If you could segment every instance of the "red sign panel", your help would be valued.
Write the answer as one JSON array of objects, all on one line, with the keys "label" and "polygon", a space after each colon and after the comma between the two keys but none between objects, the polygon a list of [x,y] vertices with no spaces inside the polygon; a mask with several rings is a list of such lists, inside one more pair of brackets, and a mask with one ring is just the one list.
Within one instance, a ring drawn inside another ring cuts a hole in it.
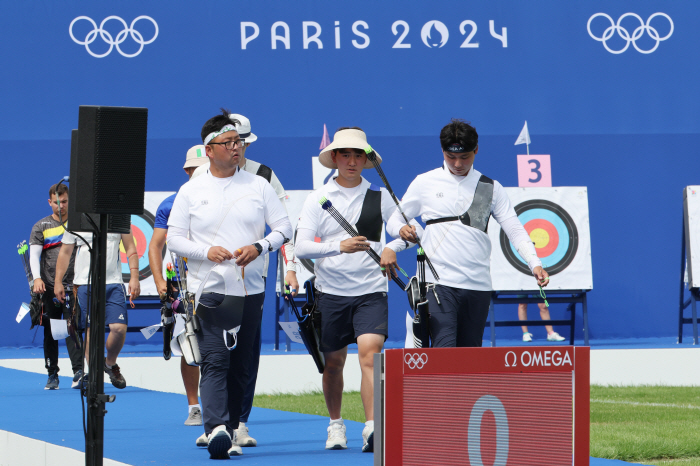
[{"label": "red sign panel", "polygon": [[589,460],[589,348],[558,347],[417,349],[389,350],[385,351],[385,465],[420,465],[435,464],[446,465],[496,466],[535,465],[542,466],[587,465]]}]

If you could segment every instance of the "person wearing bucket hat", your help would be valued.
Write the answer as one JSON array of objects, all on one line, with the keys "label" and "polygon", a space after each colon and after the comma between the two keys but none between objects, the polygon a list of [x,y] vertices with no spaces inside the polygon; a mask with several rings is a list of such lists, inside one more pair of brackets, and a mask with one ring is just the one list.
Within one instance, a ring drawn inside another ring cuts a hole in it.
[{"label": "person wearing bucket hat", "polygon": [[[197,290],[195,305],[201,328],[197,335],[201,360],[200,390],[204,431],[207,436],[207,448],[213,460],[241,454],[234,431],[239,427],[243,394],[248,383],[250,361],[254,353],[253,346],[261,317],[264,295],[263,265],[265,255],[277,249],[292,236],[291,223],[275,191],[266,180],[240,169],[239,160],[244,142],[237,129],[239,122],[230,120],[228,110],[204,123],[201,134],[210,165],[206,173],[192,179],[181,187],[175,199],[168,222],[168,246],[171,251],[188,259],[188,289]],[[263,238],[266,224],[272,232]]]},{"label": "person wearing bucket hat", "polygon": [[[156,212],[153,233],[149,247],[148,259],[153,278],[159,295],[166,294],[166,281],[163,277],[163,258],[161,253],[165,247],[168,228],[167,224],[176,195],[173,194],[162,201]],[[180,369],[188,403],[188,415],[184,425],[193,426],[202,425],[201,407],[198,399],[199,367],[187,365],[184,357],[181,357]],[[191,178],[196,168],[208,162],[204,145],[195,145],[186,152],[186,161],[183,167],[184,170]],[[184,319],[181,314],[175,314],[177,328],[184,324]]]},{"label": "person wearing bucket hat", "polygon": [[[343,385],[343,368],[346,360],[348,343],[357,343],[362,376],[361,395],[367,421],[363,433],[363,451],[373,452],[373,354],[381,352],[388,333],[387,273],[396,273],[396,262],[385,264],[382,270],[366,252],[370,247],[380,254],[383,248],[382,224],[393,214],[396,206],[386,189],[375,186],[361,176],[363,169],[375,166],[368,159],[365,151],[369,146],[365,133],[358,127],[338,129],[332,143],[322,151],[318,158],[325,167],[338,169],[338,176],[310,194],[304,204],[297,227],[296,252],[299,258],[315,259],[317,307],[321,314],[321,337],[320,348],[324,353],[323,391],[330,417],[326,449],[347,449],[347,439],[341,413]],[[360,236],[352,237],[318,203],[328,201],[351,224],[355,227]],[[395,252],[402,250],[408,245],[402,240],[396,240],[386,246]]]},{"label": "person wearing bucket hat", "polygon": [[[245,141],[244,145],[239,148],[240,156],[238,164],[241,169],[261,177],[268,181],[276,193],[286,211],[286,204],[285,200],[287,196],[283,186],[273,170],[267,166],[246,157],[247,148],[259,138],[251,131],[251,124],[249,119],[243,115],[236,113],[230,113],[229,117],[235,124],[239,137]],[[251,359],[251,364],[249,369],[250,380],[244,396],[239,428],[236,433],[240,446],[249,447],[257,446],[257,441],[249,435],[249,431],[246,425],[252,408],[258,371],[261,347],[261,319],[254,345],[254,353]],[[298,263],[295,256],[293,243],[291,241],[281,247],[282,257],[286,266],[285,282],[289,284],[292,297],[298,294],[299,285],[296,274]],[[269,255],[264,255],[263,277],[266,284],[269,265]],[[208,161],[195,171],[192,177],[196,177],[210,169]]]},{"label": "person wearing bucket hat", "polygon": [[435,284],[434,293],[428,293],[432,347],[480,347],[490,304],[491,290],[490,263],[491,244],[487,231],[490,215],[497,221],[519,253],[526,260],[539,286],[547,286],[549,279],[543,268],[528,234],[519,220],[502,185],[482,174],[472,166],[479,150],[478,135],[474,127],[462,120],[454,119],[441,130],[440,137],[443,159],[442,166],[416,177],[401,200],[401,207],[409,219],[420,215],[427,226],[422,233],[406,223],[400,214],[395,213],[387,224],[387,232],[414,243],[418,237],[439,272],[440,277],[437,281],[432,272],[426,269],[426,280]]}]

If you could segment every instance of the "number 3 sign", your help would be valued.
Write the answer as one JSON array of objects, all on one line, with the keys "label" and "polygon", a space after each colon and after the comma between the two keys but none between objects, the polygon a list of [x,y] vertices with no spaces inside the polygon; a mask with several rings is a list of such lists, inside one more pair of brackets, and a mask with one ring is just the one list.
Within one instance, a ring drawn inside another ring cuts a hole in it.
[{"label": "number 3 sign", "polygon": [[519,187],[552,187],[550,155],[517,155],[518,175],[518,183]]}]

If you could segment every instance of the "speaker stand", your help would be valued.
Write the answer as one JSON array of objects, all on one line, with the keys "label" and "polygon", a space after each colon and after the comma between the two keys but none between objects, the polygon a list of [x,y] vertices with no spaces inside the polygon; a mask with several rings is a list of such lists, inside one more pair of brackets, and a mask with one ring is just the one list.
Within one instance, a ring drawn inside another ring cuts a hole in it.
[{"label": "speaker stand", "polygon": [[105,312],[106,288],[106,271],[108,220],[108,215],[104,214],[99,216],[99,232],[93,233],[92,258],[93,269],[91,278],[90,301],[90,323],[89,336],[90,340],[87,403],[87,431],[85,449],[85,466],[103,466],[104,429],[105,403],[114,401],[115,395],[107,396],[104,392]]}]

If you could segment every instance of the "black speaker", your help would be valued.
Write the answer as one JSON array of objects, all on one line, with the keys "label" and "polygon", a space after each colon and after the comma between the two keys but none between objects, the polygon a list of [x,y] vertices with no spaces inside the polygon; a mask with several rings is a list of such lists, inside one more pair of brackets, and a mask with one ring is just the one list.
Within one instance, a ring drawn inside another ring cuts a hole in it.
[{"label": "black speaker", "polygon": [[[67,227],[69,231],[82,232],[95,232],[99,223],[100,214],[89,214],[77,212],[75,208],[75,203],[70,200],[77,199],[77,182],[73,182],[69,181],[69,197],[67,219]],[[131,215],[127,214],[122,214],[118,215],[109,215],[108,233],[130,233]],[[77,180],[78,155],[78,130],[72,130],[71,139],[70,180]],[[94,223],[94,225],[87,219],[88,215]]]},{"label": "black speaker", "polygon": [[71,172],[71,185],[75,184],[75,196],[70,199],[77,212],[104,214],[142,214],[144,201],[147,134],[147,108],[91,106],[79,106],[79,113],[76,176]]}]

